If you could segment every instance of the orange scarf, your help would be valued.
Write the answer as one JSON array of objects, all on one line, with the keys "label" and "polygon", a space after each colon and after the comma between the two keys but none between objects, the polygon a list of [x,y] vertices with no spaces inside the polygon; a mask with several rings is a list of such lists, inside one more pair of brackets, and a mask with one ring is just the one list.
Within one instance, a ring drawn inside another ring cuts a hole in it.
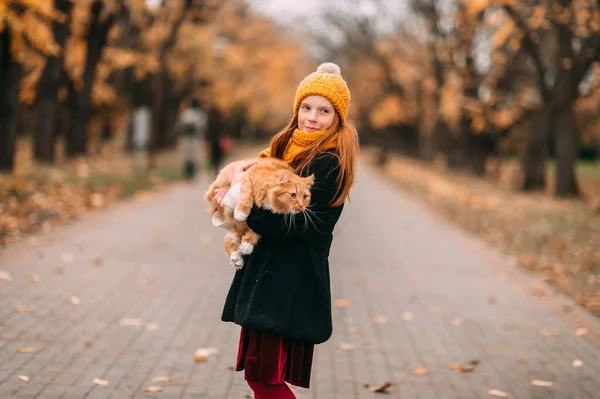
[{"label": "orange scarf", "polygon": [[[284,161],[289,163],[302,151],[319,139],[325,134],[327,130],[321,130],[313,132],[305,132],[297,128],[296,128],[293,133],[291,138],[285,150],[282,158]],[[324,150],[337,147],[337,138],[335,135],[331,140],[320,149]],[[260,158],[269,157],[271,154],[270,147],[258,154]]]}]

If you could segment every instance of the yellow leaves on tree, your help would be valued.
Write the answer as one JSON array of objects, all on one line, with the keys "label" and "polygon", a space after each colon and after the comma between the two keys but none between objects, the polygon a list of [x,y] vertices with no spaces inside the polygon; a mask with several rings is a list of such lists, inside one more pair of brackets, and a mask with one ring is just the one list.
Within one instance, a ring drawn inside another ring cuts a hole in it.
[{"label": "yellow leaves on tree", "polygon": [[452,130],[458,130],[459,126],[459,122],[462,115],[462,98],[463,100],[462,91],[462,83],[459,76],[453,73],[449,73],[443,87],[440,90],[440,109],[439,111],[442,118]]}]

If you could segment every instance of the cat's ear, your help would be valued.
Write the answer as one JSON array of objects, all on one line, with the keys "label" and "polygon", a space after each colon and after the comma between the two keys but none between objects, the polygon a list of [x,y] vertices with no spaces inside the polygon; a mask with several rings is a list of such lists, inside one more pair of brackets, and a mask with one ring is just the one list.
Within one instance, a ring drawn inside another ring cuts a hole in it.
[{"label": "cat's ear", "polygon": [[282,174],[279,179],[279,183],[280,185],[288,182],[289,180],[289,176],[286,174]]},{"label": "cat's ear", "polygon": [[314,184],[315,180],[314,174],[311,174],[311,175],[307,177],[304,179],[309,186],[312,186]]}]

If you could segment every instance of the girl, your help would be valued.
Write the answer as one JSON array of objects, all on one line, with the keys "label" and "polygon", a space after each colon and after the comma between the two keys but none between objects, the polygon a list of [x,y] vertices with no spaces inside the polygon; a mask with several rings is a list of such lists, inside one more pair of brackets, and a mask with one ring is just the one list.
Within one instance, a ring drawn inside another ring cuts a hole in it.
[{"label": "girl", "polygon": [[[311,190],[312,200],[309,208],[310,222],[302,215],[282,215],[254,206],[247,219],[248,226],[262,237],[252,253],[244,259],[244,268],[236,272],[224,305],[222,320],[242,325],[236,371],[245,370],[245,378],[255,395],[255,399],[296,398],[285,382],[305,388],[309,387],[314,345],[327,341],[332,333],[331,299],[328,258],[334,227],[340,216],[354,179],[358,142],[356,130],[346,119],[350,93],[337,64],[325,63],[301,82],[296,93],[293,117],[289,124],[272,139],[270,148],[262,152],[258,157],[276,157],[290,163],[302,177],[314,174],[315,180]],[[223,206],[235,207],[237,187],[251,166],[251,162],[237,168],[230,190],[216,194],[217,202]]]}]

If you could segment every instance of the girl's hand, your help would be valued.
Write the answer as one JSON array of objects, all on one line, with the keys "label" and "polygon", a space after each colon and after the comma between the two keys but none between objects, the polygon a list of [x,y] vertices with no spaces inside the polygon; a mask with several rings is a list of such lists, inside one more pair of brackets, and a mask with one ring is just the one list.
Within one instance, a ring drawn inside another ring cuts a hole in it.
[{"label": "girl's hand", "polygon": [[244,163],[235,168],[234,174],[232,178],[231,184],[232,186],[242,181],[247,174],[248,170],[258,162],[256,160],[252,160]]},{"label": "girl's hand", "polygon": [[227,193],[229,189],[228,187],[224,187],[222,188],[216,189],[215,192],[214,198],[217,204],[218,212],[222,214],[223,214],[224,210],[224,205],[222,205],[222,202]]}]

